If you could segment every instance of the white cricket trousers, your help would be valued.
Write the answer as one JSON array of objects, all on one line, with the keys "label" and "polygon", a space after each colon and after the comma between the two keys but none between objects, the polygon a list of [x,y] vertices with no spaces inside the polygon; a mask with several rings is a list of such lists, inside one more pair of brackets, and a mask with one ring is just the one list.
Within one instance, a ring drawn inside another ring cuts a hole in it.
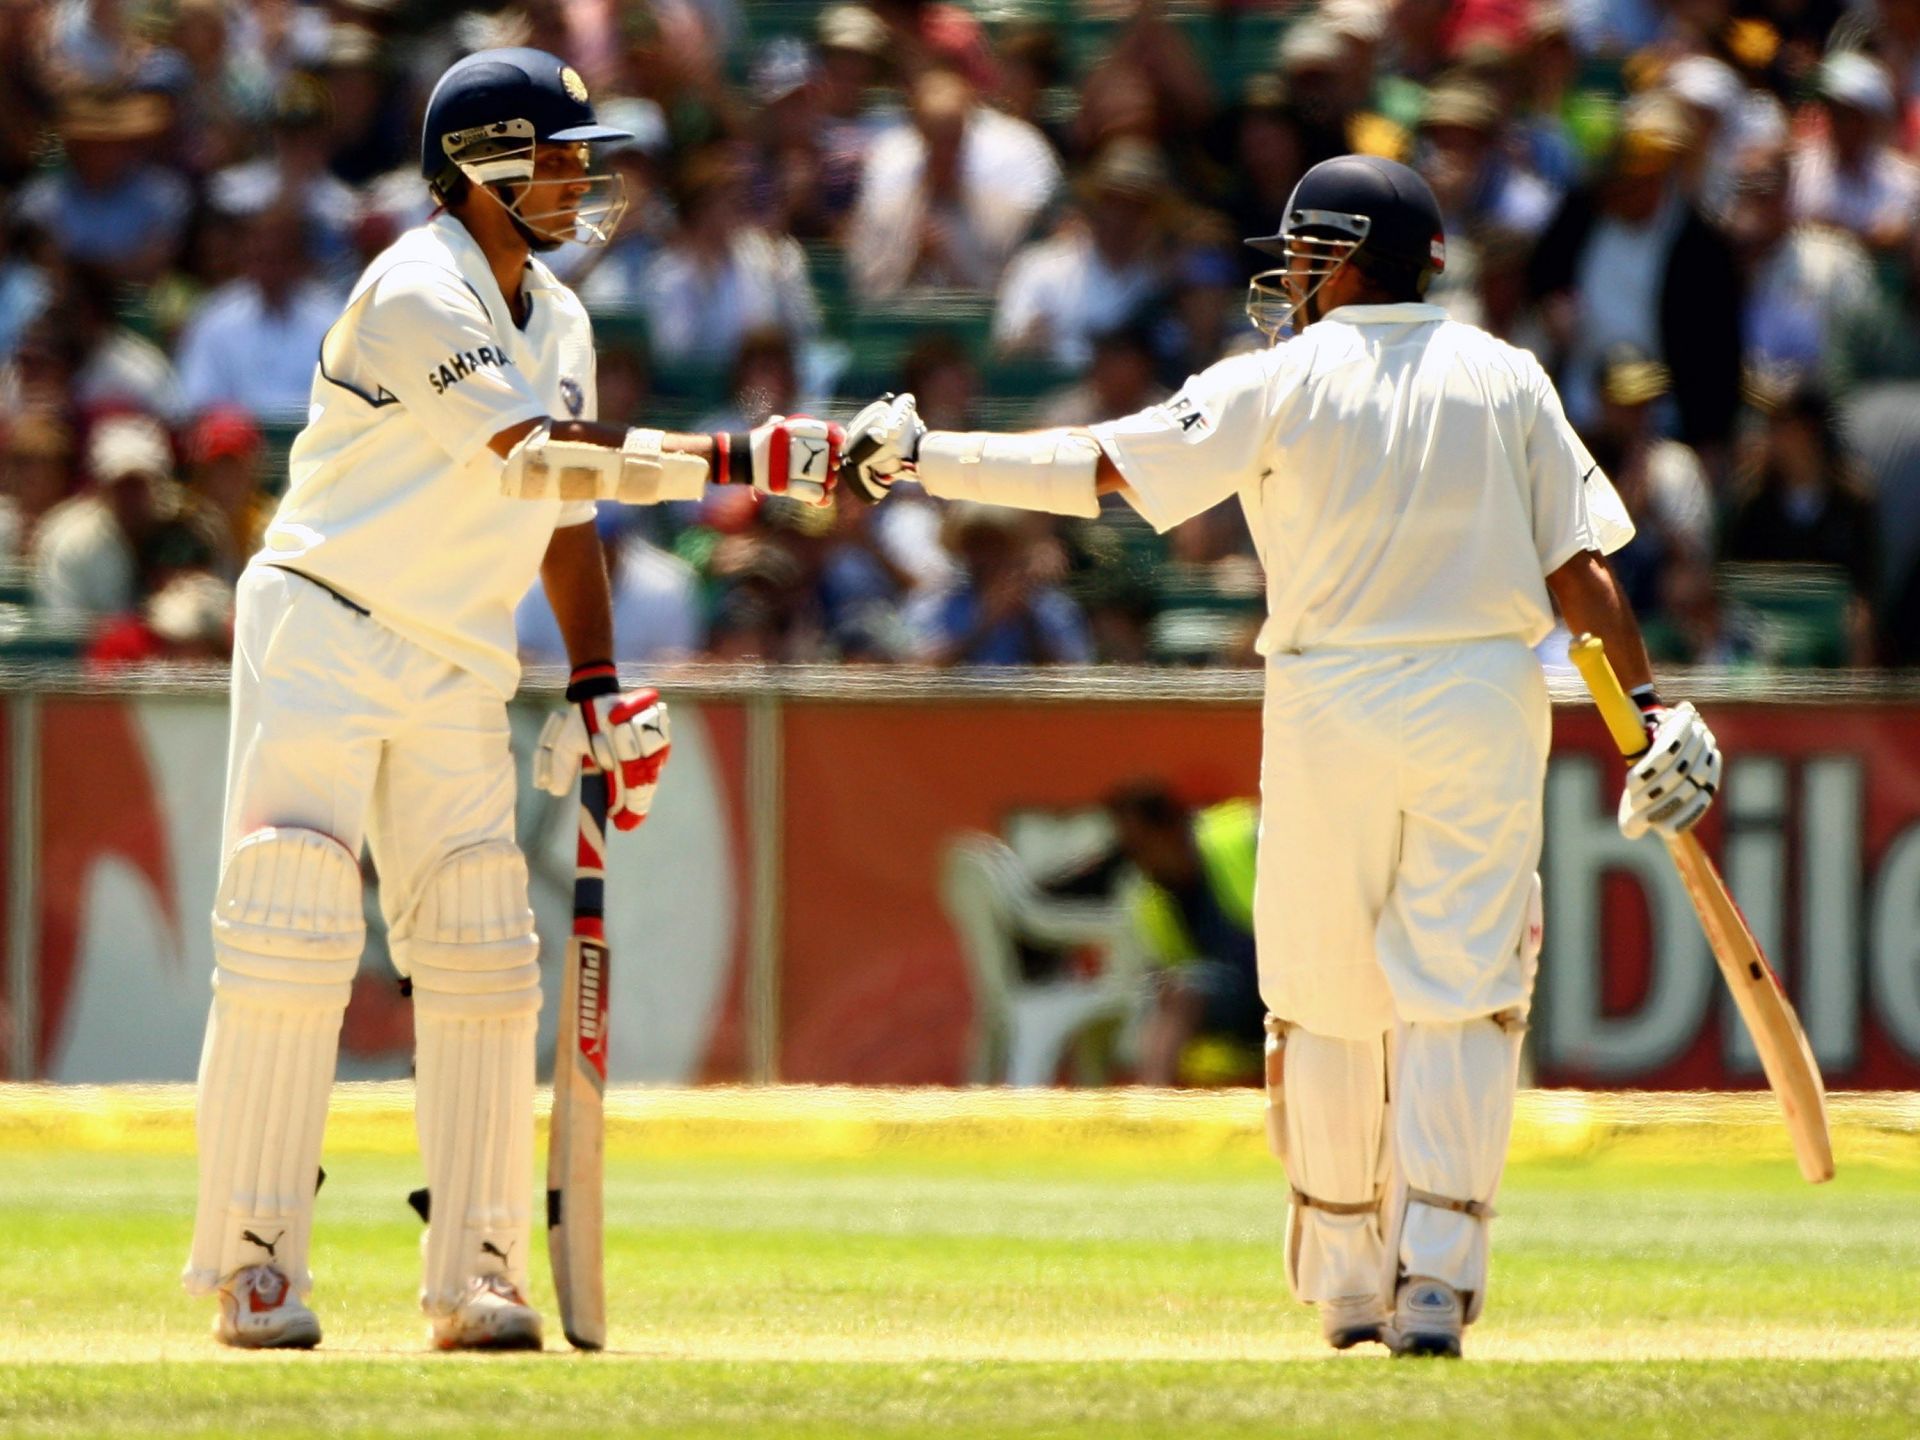
[{"label": "white cricket trousers", "polygon": [[1267,667],[1256,926],[1263,999],[1284,1027],[1285,1156],[1294,1195],[1288,1270],[1300,1298],[1319,1301],[1370,1293],[1413,1274],[1442,1280],[1467,1293],[1474,1315],[1485,1292],[1487,1226],[1510,1131],[1518,1055],[1538,954],[1537,872],[1551,707],[1537,658],[1518,637],[1411,648],[1344,649],[1272,657]]},{"label": "white cricket trousers", "polygon": [[215,912],[215,997],[202,1056],[198,1103],[201,1192],[186,1285],[204,1293],[245,1265],[275,1264],[304,1295],[314,1191],[339,1030],[365,935],[358,859],[364,839],[373,852],[395,965],[413,978],[418,1126],[433,1204],[422,1298],[435,1313],[450,1308],[473,1276],[498,1271],[524,1286],[531,1190],[533,1052],[540,986],[525,863],[512,841],[515,779],[504,700],[471,673],[425,650],[310,579],[258,563],[244,572],[238,592],[221,882]]},{"label": "white cricket trousers", "polygon": [[300,575],[277,567],[253,564],[244,573],[238,586],[222,864],[242,838],[265,826],[297,826],[331,836],[357,857],[364,838],[379,876],[382,910],[390,926],[408,911],[427,872],[453,850],[491,839],[512,840],[516,786],[505,705],[499,696],[470,672],[424,650]]}]

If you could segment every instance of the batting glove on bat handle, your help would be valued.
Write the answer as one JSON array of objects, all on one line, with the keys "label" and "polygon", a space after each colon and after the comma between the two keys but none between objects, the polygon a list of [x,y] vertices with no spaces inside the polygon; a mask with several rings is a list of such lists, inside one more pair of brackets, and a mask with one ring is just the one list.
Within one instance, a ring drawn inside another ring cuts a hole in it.
[{"label": "batting glove on bat handle", "polygon": [[554,795],[567,795],[583,767],[603,773],[608,787],[608,819],[620,830],[634,829],[647,817],[670,747],[670,723],[666,705],[651,687],[622,693],[611,662],[595,662],[575,668],[566,694],[571,707],[549,716],[535,749],[534,780],[538,787]]},{"label": "batting glove on bat handle", "polygon": [[898,477],[914,474],[919,446],[928,429],[917,413],[916,397],[909,393],[896,396],[889,394],[863,408],[846,428],[846,441],[840,476],[848,489],[869,503],[877,503],[887,495]]},{"label": "batting glove on bat handle", "polygon": [[1667,708],[1649,689],[1635,693],[1649,737],[1648,749],[1631,759],[1617,817],[1622,834],[1635,839],[1651,829],[1669,840],[1690,829],[1705,815],[1717,793],[1724,763],[1716,738],[1690,702]]}]

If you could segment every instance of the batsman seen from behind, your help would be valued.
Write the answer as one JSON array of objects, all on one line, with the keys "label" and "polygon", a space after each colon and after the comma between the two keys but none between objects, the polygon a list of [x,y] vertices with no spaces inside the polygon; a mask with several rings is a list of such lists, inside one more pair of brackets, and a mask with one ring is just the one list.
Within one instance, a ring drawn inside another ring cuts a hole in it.
[{"label": "batsman seen from behind", "polygon": [[629,830],[645,818],[669,746],[667,711],[651,689],[623,693],[615,673],[607,577],[593,527],[594,501],[696,498],[714,478],[826,504],[837,463],[838,429],[816,420],[775,420],[744,436],[688,436],[594,424],[595,356],[586,312],[537,256],[571,240],[603,242],[619,219],[618,181],[592,169],[591,143],[624,134],[596,124],[582,80],[552,54],[507,48],[467,56],[442,76],[426,108],[421,173],[444,208],[372,261],[324,342],[284,501],[238,586],[222,869],[214,912],[215,992],[199,1073],[199,1207],[185,1284],[218,1297],[217,1338],[239,1347],[314,1346],[321,1330],[310,1307],[309,1236],[338,1033],[364,939],[359,853],[369,843],[396,967],[411,980],[416,1036],[417,1123],[431,1206],[421,1294],[435,1344],[444,1349],[538,1347],[542,1325],[527,1302],[536,1018],[541,994],[526,865],[513,840],[514,773],[504,704],[519,683],[511,612],[538,573],[544,582],[574,666],[568,710],[542,733],[535,775],[556,794],[573,788],[588,754],[607,772],[613,822]]},{"label": "batsman seen from behind", "polygon": [[1276,236],[1249,242],[1283,262],[1253,281],[1248,310],[1271,348],[1218,362],[1161,405],[1093,428],[1005,436],[926,431],[909,395],[872,404],[848,428],[845,479],[871,500],[908,475],[934,495],[1092,518],[1112,490],[1163,531],[1237,494],[1266,568],[1264,745],[1255,916],[1260,984],[1268,1012],[1270,1136],[1292,1187],[1286,1266],[1296,1296],[1319,1307],[1325,1339],[1337,1349],[1379,1339],[1400,1355],[1454,1355],[1487,1298],[1489,1225],[1504,1161],[1541,932],[1538,877],[1550,700],[1532,647],[1551,631],[1553,599],[1572,627],[1602,637],[1656,740],[1621,803],[1623,830],[1683,830],[1710,804],[1720,765],[1713,738],[1689,705],[1667,710],[1655,696],[1637,626],[1604,558],[1633,534],[1618,496],[1568,424],[1551,384],[1533,357],[1422,302],[1446,255],[1438,207],[1424,180],[1404,165],[1347,155],[1315,165],[1298,183]]}]

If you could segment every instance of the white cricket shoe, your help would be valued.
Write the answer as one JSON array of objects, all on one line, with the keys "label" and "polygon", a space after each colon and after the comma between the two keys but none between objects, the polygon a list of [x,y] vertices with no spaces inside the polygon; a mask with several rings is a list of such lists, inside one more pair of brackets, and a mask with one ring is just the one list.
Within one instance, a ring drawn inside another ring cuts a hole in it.
[{"label": "white cricket shoe", "polygon": [[476,1276],[453,1311],[432,1320],[432,1337],[435,1347],[442,1350],[535,1350],[543,1348],[543,1331],[540,1317],[505,1275]]},{"label": "white cricket shoe", "polygon": [[1370,1293],[1335,1298],[1317,1303],[1324,1340],[1336,1350],[1345,1350],[1367,1342],[1384,1342],[1388,1318],[1384,1303],[1378,1294]]},{"label": "white cricket shoe", "polygon": [[1388,1329],[1387,1342],[1395,1357],[1461,1357],[1465,1310],[1462,1296],[1451,1285],[1426,1277],[1412,1277],[1400,1283],[1394,1315]]},{"label": "white cricket shoe", "polygon": [[235,1348],[314,1348],[322,1337],[317,1316],[299,1299],[286,1275],[271,1264],[256,1264],[233,1271],[217,1288],[219,1307],[214,1326],[215,1339]]}]

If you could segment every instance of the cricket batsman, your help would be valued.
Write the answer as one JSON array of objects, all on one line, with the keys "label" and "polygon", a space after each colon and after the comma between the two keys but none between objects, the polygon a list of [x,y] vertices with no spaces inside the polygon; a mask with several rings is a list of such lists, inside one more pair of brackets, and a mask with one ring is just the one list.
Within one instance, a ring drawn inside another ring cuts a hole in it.
[{"label": "cricket batsman", "polygon": [[1489,1224],[1505,1158],[1541,934],[1538,876],[1551,712],[1534,646],[1551,631],[1555,601],[1572,629],[1599,635],[1642,710],[1652,749],[1630,774],[1618,818],[1628,835],[1690,828],[1711,804],[1722,766],[1714,738],[1690,704],[1668,707],[1656,696],[1637,625],[1604,557],[1634,533],[1616,492],[1570,427],[1550,381],[1533,357],[1422,302],[1446,255],[1436,199],[1411,168],[1351,154],[1317,164],[1296,185],[1277,235],[1248,242],[1283,262],[1251,283],[1249,314],[1273,345],[1216,363],[1162,405],[1092,428],[1007,435],[927,431],[909,394],[870,404],[847,428],[844,479],[870,500],[907,475],[934,495],[1091,518],[1116,490],[1162,532],[1237,494],[1266,569],[1264,741],[1255,920],[1261,990],[1268,1012],[1270,1135],[1292,1185],[1286,1264],[1295,1295],[1319,1308],[1325,1339],[1337,1349],[1381,1340],[1397,1355],[1456,1355],[1487,1294]]},{"label": "cricket batsman", "polygon": [[359,851],[369,843],[396,966],[411,983],[416,1043],[417,1126],[430,1198],[421,1298],[439,1349],[538,1348],[543,1331],[527,1299],[536,1021],[541,994],[526,864],[513,839],[514,774],[505,704],[518,684],[512,613],[537,574],[543,580],[573,663],[568,708],[548,721],[534,757],[537,784],[563,795],[588,761],[607,774],[610,818],[627,830],[645,819],[670,744],[667,711],[653,690],[621,691],[614,665],[608,582],[592,523],[596,498],[637,503],[698,497],[711,479],[827,504],[838,461],[838,429],[812,419],[774,420],[747,435],[687,436],[594,423],[595,355],[587,314],[538,257],[570,240],[604,243],[625,204],[616,177],[592,169],[591,144],[624,134],[597,124],[581,77],[552,54],[517,47],[476,53],[450,67],[429,98],[422,139],[422,174],[443,208],[371,262],[323,344],[283,503],[238,585],[222,865],[213,915],[215,990],[198,1079],[199,1200],[185,1285],[218,1297],[215,1337],[233,1347],[313,1347],[321,1336],[309,1296],[309,1238],[338,1033],[365,939]]}]

